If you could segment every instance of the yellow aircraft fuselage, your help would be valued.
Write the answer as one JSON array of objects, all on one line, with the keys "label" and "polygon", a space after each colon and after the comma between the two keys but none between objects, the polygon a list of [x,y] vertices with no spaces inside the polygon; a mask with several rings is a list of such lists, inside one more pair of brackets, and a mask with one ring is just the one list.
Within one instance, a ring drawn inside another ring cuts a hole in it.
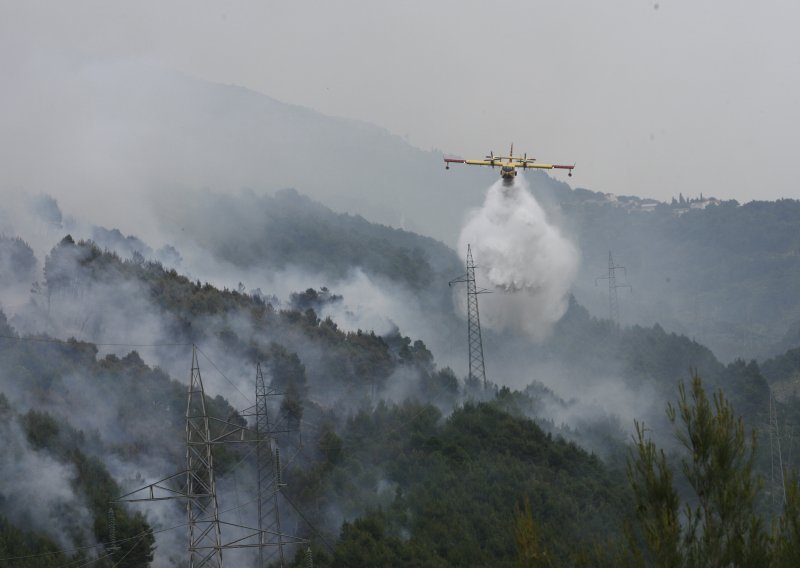
[{"label": "yellow aircraft fuselage", "polygon": [[502,165],[501,168],[501,177],[505,185],[512,185],[517,174],[517,171],[515,167],[510,165]]}]

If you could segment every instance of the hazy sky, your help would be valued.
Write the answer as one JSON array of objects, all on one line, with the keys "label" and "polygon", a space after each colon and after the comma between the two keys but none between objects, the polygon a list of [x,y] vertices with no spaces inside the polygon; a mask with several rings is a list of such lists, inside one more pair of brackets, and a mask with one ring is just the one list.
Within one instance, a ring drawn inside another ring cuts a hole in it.
[{"label": "hazy sky", "polygon": [[542,160],[578,164],[573,184],[597,190],[667,199],[679,192],[749,200],[800,196],[795,170],[800,100],[800,3],[787,1],[675,0],[423,1],[384,2],[343,0],[332,2],[213,1],[209,0],[110,2],[106,0],[69,1],[0,0],[0,65],[56,53],[73,57],[142,59],[204,79],[241,85],[285,101],[311,107],[327,114],[356,118],[383,126],[421,148],[473,157],[505,150],[509,142]]}]

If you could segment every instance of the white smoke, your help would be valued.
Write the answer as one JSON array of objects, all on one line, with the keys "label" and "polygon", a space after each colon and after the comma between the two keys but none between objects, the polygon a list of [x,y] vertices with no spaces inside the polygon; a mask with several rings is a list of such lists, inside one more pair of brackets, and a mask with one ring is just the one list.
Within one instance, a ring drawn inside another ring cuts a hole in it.
[{"label": "white smoke", "polygon": [[569,291],[578,267],[579,254],[576,248],[548,218],[545,212],[529,191],[525,179],[518,175],[513,185],[507,186],[499,180],[489,188],[483,206],[469,214],[459,238],[459,253],[464,257],[470,244],[475,264],[477,285],[489,288],[493,293],[480,296],[481,323],[497,330],[507,329],[524,331],[537,340],[545,338],[567,309]]},{"label": "white smoke", "polygon": [[0,502],[4,516],[14,524],[25,529],[40,531],[52,538],[62,547],[71,548],[77,542],[84,542],[92,537],[87,533],[87,527],[91,527],[91,515],[83,499],[74,492],[73,485],[78,473],[73,466],[61,463],[43,451],[38,451],[31,447],[24,432],[16,421],[0,417],[0,438],[4,441],[0,446],[0,472],[3,482],[0,492]]}]

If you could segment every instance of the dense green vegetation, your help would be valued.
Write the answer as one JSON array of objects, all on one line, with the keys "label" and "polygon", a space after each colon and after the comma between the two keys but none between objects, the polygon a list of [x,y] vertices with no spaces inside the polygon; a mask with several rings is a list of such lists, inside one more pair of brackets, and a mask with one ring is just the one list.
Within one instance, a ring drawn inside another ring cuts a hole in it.
[{"label": "dense green vegetation", "polygon": [[[575,430],[540,418],[545,404],[572,404],[535,385],[521,393],[505,388],[486,392],[464,383],[452,370],[438,367],[428,346],[397,331],[382,336],[368,331],[347,332],[317,313],[327,304],[342,301],[335,291],[310,289],[293,294],[288,309],[277,309],[262,295],[222,289],[193,280],[135,255],[129,260],[67,237],[47,257],[37,306],[55,315],[58,307],[109,289],[135,290],[174,343],[188,345],[153,351],[169,359],[193,342],[252,368],[259,361],[273,389],[285,395],[274,408],[278,421],[296,432],[276,437],[287,455],[285,495],[304,515],[291,526],[312,541],[316,566],[388,566],[515,565],[532,556],[546,565],[611,564],[637,548],[619,538],[627,525],[639,548],[647,544],[636,526],[636,493],[625,485],[625,433],[630,425],[587,423]],[[156,456],[180,471],[183,459],[185,388],[161,369],[146,365],[139,353],[99,356],[98,347],[87,341],[52,341],[46,336],[20,337],[4,318],[0,322],[0,367],[7,396],[19,404],[6,403],[5,420],[21,427],[31,453],[47,456],[75,473],[70,486],[90,513],[92,539],[108,542],[107,503],[122,491],[108,463],[135,465]],[[764,364],[764,377],[758,363],[739,360],[724,365],[702,344],[658,326],[622,328],[593,317],[573,299],[568,312],[546,343],[525,349],[529,362],[558,365],[581,376],[616,376],[632,389],[649,386],[657,397],[673,398],[676,384],[691,367],[703,375],[709,388],[722,388],[749,428],[764,423],[769,406],[769,383],[794,372],[793,352]],[[153,531],[139,511],[121,505],[117,510],[117,538],[138,543],[103,560],[146,566],[153,549]],[[43,527],[26,528],[5,520],[2,525],[6,552],[0,558],[50,552],[58,547]],[[236,449],[218,448],[214,464],[223,483],[240,467],[252,467],[252,457]],[[221,396],[207,398],[211,415],[244,424],[236,409]],[[759,495],[750,500],[770,531],[793,532],[794,517],[779,518],[775,530]],[[107,422],[83,418],[97,408],[98,399],[111,411],[110,423],[126,425],[122,432],[90,426]],[[519,348],[512,339],[496,335],[499,353]],[[767,464],[765,455],[756,453],[750,466],[753,477]],[[604,446],[603,459],[579,446],[587,441]],[[667,457],[679,449],[667,440]],[[123,313],[135,327],[137,314]],[[298,550],[297,566],[306,561]],[[776,543],[768,552],[779,555]],[[668,436],[654,437],[660,445]]]},{"label": "dense green vegetation", "polygon": [[[75,474],[70,483],[76,497],[75,503],[68,499],[57,500],[45,505],[51,507],[50,526],[35,526],[35,519],[33,533],[21,530],[0,517],[2,536],[0,540],[0,558],[25,556],[6,565],[37,566],[52,566],[69,558],[78,562],[97,559],[96,565],[105,567],[116,566],[132,567],[145,565],[152,560],[154,539],[151,528],[141,514],[114,505],[115,541],[126,546],[113,547],[109,524],[109,512],[112,500],[120,496],[120,489],[99,457],[87,453],[94,444],[83,431],[77,431],[48,413],[31,410],[19,416],[10,406],[6,397],[0,393],[0,410],[3,419],[0,426],[7,443],[15,423],[22,426],[28,445],[22,446],[14,441],[16,457],[24,463],[27,452],[48,456]],[[51,539],[35,531],[69,536],[74,544],[63,554]],[[84,519],[80,511],[85,506],[89,514],[89,526],[81,526]],[[22,480],[6,479],[7,486],[17,485]],[[12,499],[11,494],[0,498],[0,515],[4,500]],[[35,476],[41,472],[29,471],[24,475]],[[35,500],[37,495],[25,495]]]},{"label": "dense green vegetation", "polygon": [[65,565],[70,561],[79,561],[83,559],[80,555],[70,556],[62,553],[59,548],[52,540],[35,533],[22,530],[4,518],[0,517],[0,557],[6,565],[22,568],[47,568],[57,565]]},{"label": "dense green vegetation", "polygon": [[[152,559],[154,543],[152,530],[141,512],[111,502],[123,493],[119,484],[108,471],[108,460],[135,463],[146,451],[148,459],[165,459],[179,467],[183,451],[183,414],[186,402],[185,386],[172,380],[161,370],[147,367],[135,351],[122,358],[110,355],[98,360],[96,346],[76,341],[61,342],[42,337],[12,339],[18,336],[0,313],[0,366],[3,370],[3,385],[12,395],[35,409],[20,413],[5,394],[0,393],[0,429],[7,441],[17,424],[22,429],[26,442],[15,450],[21,462],[28,455],[48,456],[71,474],[70,485],[75,504],[56,502],[50,526],[33,526],[31,531],[22,531],[2,519],[3,538],[0,558],[35,555],[20,566],[49,566],[66,564],[68,558],[76,561],[96,559],[95,566],[144,566]],[[115,416],[113,424],[98,420],[95,425],[115,430],[112,434],[96,429],[80,430],[70,425],[70,421],[82,421],[81,413],[110,412]],[[56,546],[46,535],[54,532],[69,534],[78,552],[46,557],[34,556],[55,550]],[[210,411],[216,416],[230,416],[234,411],[222,398],[216,397],[207,401]],[[114,509],[117,549],[110,548],[109,507]],[[222,473],[226,468],[226,454],[220,453],[218,461]],[[4,490],[0,488],[0,518],[3,514]],[[89,512],[88,520],[78,513],[82,506]],[[76,520],[88,521],[88,527],[74,524]],[[26,471],[34,480],[41,472]],[[18,480],[7,480],[6,487],[14,486]],[[53,411],[39,411],[36,407],[49,408]]]},{"label": "dense green vegetation", "polygon": [[[577,566],[794,566],[800,558],[800,495],[795,480],[789,483],[786,502],[776,517],[763,516],[763,479],[756,462],[756,432],[747,433],[745,424],[721,391],[710,398],[696,375],[689,391],[681,384],[676,406],[668,405],[667,416],[681,445],[668,453],[658,448],[644,424],[637,424],[635,442],[627,459],[627,486],[619,472],[569,443],[546,434],[531,421],[502,409],[504,398],[520,396],[508,392],[493,403],[466,404],[442,422],[426,407],[383,407],[354,417],[334,445],[327,439],[324,464],[314,476],[330,477],[328,483],[300,478],[303,488],[313,487],[320,495],[304,496],[314,502],[336,493],[335,503],[346,502],[343,497],[361,492],[374,502],[370,513],[343,525],[334,551],[317,549],[314,562],[321,566]],[[373,488],[381,478],[391,483],[378,499],[364,487]],[[299,554],[294,565],[302,566],[305,558]]]},{"label": "dense green vegetation", "polygon": [[588,547],[593,541],[610,537],[619,525],[628,501],[620,477],[591,455],[571,443],[546,433],[529,419],[509,414],[494,403],[465,404],[444,420],[433,407],[408,403],[393,407],[380,405],[371,412],[362,411],[350,419],[340,436],[335,454],[307,480],[300,471],[294,479],[305,494],[298,496],[308,503],[339,504],[373,502],[373,509],[367,516],[345,524],[333,555],[317,554],[316,566],[412,566],[516,565],[514,506],[524,500],[529,501],[542,525],[542,540],[548,542],[554,558],[567,565],[580,544]]},{"label": "dense green vegetation", "polygon": [[[94,521],[91,529],[97,541],[108,544],[104,547],[106,565],[133,567],[145,565],[152,560],[154,539],[151,529],[140,512],[132,513],[123,508],[112,505],[112,501],[121,494],[121,490],[98,457],[87,455],[80,447],[85,445],[84,434],[61,424],[52,416],[43,412],[31,411],[19,418],[34,449],[48,452],[60,461],[72,465],[76,472],[76,490],[85,497]],[[112,545],[108,514],[109,508],[114,508],[115,542],[121,541],[126,546]]]},{"label": "dense green vegetation", "polygon": [[629,547],[620,555],[631,565],[684,566],[795,566],[800,558],[800,508],[796,479],[789,481],[788,494],[780,517],[770,527],[758,512],[756,503],[763,483],[755,471],[757,437],[754,430],[748,437],[744,423],[721,391],[709,398],[699,377],[694,375],[689,392],[682,383],[676,407],[668,404],[667,413],[682,447],[679,467],[650,439],[643,424],[637,424],[635,447],[628,465],[628,473],[635,499],[636,523],[630,533]]},{"label": "dense green vegetation", "polygon": [[[260,296],[227,289],[219,290],[207,283],[194,282],[172,270],[167,270],[159,263],[120,259],[116,254],[102,251],[91,242],[76,242],[68,235],[51,253],[45,261],[46,288],[52,301],[68,302],[73,298],[88,294],[100,284],[117,285],[134,282],[140,285],[166,328],[166,334],[176,343],[204,343],[218,340],[225,349],[253,364],[270,359],[271,344],[292,345],[299,355],[314,351],[307,364],[310,384],[332,382],[348,388],[380,389],[396,370],[409,367],[420,373],[421,380],[427,380],[433,370],[431,353],[421,341],[412,341],[396,332],[381,338],[373,332],[344,332],[329,318],[321,320],[310,306],[326,292],[307,291],[294,297],[294,302],[307,308],[303,311],[295,309],[277,310]],[[199,327],[195,322],[208,324]]]}]

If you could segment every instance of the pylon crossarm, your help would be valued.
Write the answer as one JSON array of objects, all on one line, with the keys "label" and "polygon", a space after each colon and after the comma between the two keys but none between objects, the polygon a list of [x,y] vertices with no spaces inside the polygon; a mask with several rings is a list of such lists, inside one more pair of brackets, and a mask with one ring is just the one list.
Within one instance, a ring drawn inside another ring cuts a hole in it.
[{"label": "pylon crossarm", "polygon": [[[308,544],[309,541],[305,540],[294,540],[290,537],[282,543],[246,544],[231,544],[231,543],[222,545],[218,548],[223,549],[248,548],[258,548],[279,547],[277,546],[283,547],[289,544]],[[195,547],[191,550],[216,549],[218,547],[210,547]]]},{"label": "pylon crossarm", "polygon": [[211,530],[212,530],[217,523],[217,521],[210,519],[201,518],[197,517],[192,520],[193,525],[197,529],[199,529],[201,525],[207,525],[207,527],[201,531],[197,532],[198,535],[202,535],[206,534]]},{"label": "pylon crossarm", "polygon": [[[254,409],[251,413],[249,410],[238,414],[243,418],[249,418],[258,417],[259,413],[255,410]],[[279,395],[274,395],[277,396],[283,396],[283,392]],[[267,396],[273,396],[271,395],[264,395]]]},{"label": "pylon crossarm", "polygon": [[[269,530],[262,530],[260,531],[256,528],[229,522],[219,521],[219,524],[224,527],[229,527],[241,529],[248,531],[250,533],[236,539],[226,542],[219,547],[224,548],[252,548],[264,546],[277,546],[279,543],[250,543],[244,542],[250,539],[255,539],[260,540],[259,535],[263,533],[274,536],[280,536],[285,539],[284,544],[302,544],[310,542],[306,539],[283,533]],[[194,546],[193,550],[212,549],[216,549],[218,546]],[[211,523],[210,520],[205,522]]]},{"label": "pylon crossarm", "polygon": [[237,431],[243,430],[245,431],[254,432],[256,431],[246,425],[234,423],[226,419],[223,419],[211,416],[208,416],[208,420],[231,427]]},{"label": "pylon crossarm", "polygon": [[[220,434],[208,440],[208,443],[216,443],[224,440],[228,442],[246,441],[244,439],[246,433],[257,435],[256,431],[246,426],[238,424],[234,424],[228,421],[208,416],[209,421],[222,425],[228,428],[223,430]],[[227,440],[230,436],[238,435],[241,440]]]},{"label": "pylon crossarm", "polygon": [[[172,496],[168,496],[139,498],[120,499],[110,502],[115,503],[120,503],[124,502],[128,503],[145,502],[160,501],[181,499],[196,498],[189,496],[185,493],[178,493]],[[208,497],[207,495],[202,497]]]},{"label": "pylon crossarm", "polygon": [[[257,409],[257,405],[252,405],[239,412],[238,411],[238,416],[245,418],[246,417],[255,417],[259,415]],[[287,394],[284,392],[280,392],[272,390],[267,390],[261,396],[269,397],[274,396],[284,396]]]},{"label": "pylon crossarm", "polygon": [[[239,544],[240,546],[245,541],[251,538],[258,538],[260,534],[268,534],[276,536],[288,536],[274,531],[264,530],[229,522],[220,521],[220,524],[227,527],[231,527],[250,531],[250,533],[244,536],[228,542],[228,543],[223,546],[227,546]],[[261,546],[260,542],[251,546]],[[293,536],[288,538],[294,538]]]},{"label": "pylon crossarm", "polygon": [[[174,499],[187,497],[186,491],[178,490],[162,485],[164,483],[173,479],[187,475],[187,470],[184,470],[130,492],[119,497],[111,502],[127,502],[148,501]],[[135,495],[147,491],[150,497],[131,498]],[[157,497],[154,495],[156,490],[165,492],[169,495]]]},{"label": "pylon crossarm", "polygon": [[[249,444],[267,442],[267,438],[237,439],[230,439],[226,438],[236,432],[228,432],[210,440],[210,441],[201,443],[202,445],[211,444],[211,445],[230,444]],[[271,434],[282,433],[287,433],[296,432],[296,430],[290,429],[285,429],[281,430],[271,430]],[[247,430],[249,431],[255,433],[253,430]]]}]

